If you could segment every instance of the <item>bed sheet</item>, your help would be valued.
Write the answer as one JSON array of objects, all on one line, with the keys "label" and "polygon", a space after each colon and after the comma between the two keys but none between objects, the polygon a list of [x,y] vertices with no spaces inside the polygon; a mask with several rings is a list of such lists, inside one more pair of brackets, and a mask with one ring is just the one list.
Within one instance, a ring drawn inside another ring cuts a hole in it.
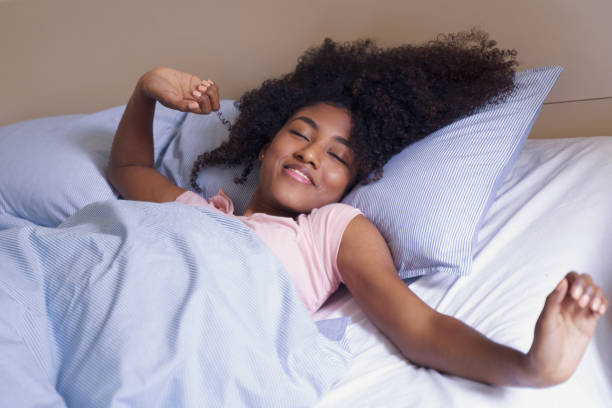
[{"label": "bed sheet", "polygon": [[[569,139],[528,140],[487,215],[478,236],[473,274],[460,278],[445,274],[430,275],[411,284],[411,289],[426,302],[440,312],[455,316],[496,341],[526,352],[532,342],[534,326],[546,296],[569,270],[590,273],[610,298],[612,294],[612,203],[612,136]],[[354,358],[349,374],[318,404],[318,408],[343,406],[360,407],[380,406],[395,407],[539,407],[544,406],[567,407],[612,407],[612,313],[607,313],[601,320],[595,335],[574,375],[564,383],[547,389],[534,389],[494,387],[440,373],[434,370],[416,367],[405,360],[394,346],[371,324],[346,290],[340,290],[324,305],[314,318],[349,317],[353,320],[347,330],[347,336]]]}]

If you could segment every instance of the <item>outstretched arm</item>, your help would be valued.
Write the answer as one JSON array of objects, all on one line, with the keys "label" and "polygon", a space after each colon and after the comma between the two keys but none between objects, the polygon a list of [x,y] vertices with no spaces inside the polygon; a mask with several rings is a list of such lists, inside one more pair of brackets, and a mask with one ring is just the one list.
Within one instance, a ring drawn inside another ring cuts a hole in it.
[{"label": "outstretched arm", "polygon": [[114,137],[106,174],[109,181],[125,199],[159,202],[174,201],[184,190],[176,186],[154,169],[153,136],[152,126],[156,100],[168,107],[182,111],[205,114],[219,109],[218,87],[210,81],[203,81],[193,75],[165,67],[158,67],[144,74],[139,80],[127,105]]},{"label": "outstretched arm", "polygon": [[[568,275],[548,298],[544,309],[536,327],[536,334],[532,348],[527,354],[494,342],[455,318],[437,312],[420,300],[398,277],[387,244],[376,228],[362,215],[352,220],[344,233],[338,256],[338,266],[345,284],[370,319],[397,346],[407,359],[418,365],[430,367],[451,374],[495,385],[522,386],[544,386],[556,384],[568,378],[574,371],[594,331],[597,321],[609,303],[602,292],[586,278],[573,274]],[[583,289],[576,299],[568,291],[568,283],[575,287],[579,281]],[[591,296],[584,306],[579,301],[587,289]]]}]

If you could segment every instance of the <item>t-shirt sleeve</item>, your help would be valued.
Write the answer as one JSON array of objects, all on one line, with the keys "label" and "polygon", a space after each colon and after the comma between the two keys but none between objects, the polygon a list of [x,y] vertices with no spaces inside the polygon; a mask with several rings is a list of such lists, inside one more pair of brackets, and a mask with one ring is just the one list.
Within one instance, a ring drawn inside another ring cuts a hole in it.
[{"label": "t-shirt sleeve", "polygon": [[320,254],[324,257],[323,263],[326,267],[326,271],[331,281],[343,282],[338,269],[337,260],[339,249],[344,231],[353,218],[363,213],[358,209],[344,203],[334,203],[312,211],[311,214],[311,226],[315,241]]},{"label": "t-shirt sleeve", "polygon": [[234,209],[232,200],[220,189],[219,193],[208,200],[205,199],[199,195],[191,191],[186,191],[177,197],[175,201],[188,205],[199,207],[227,214],[233,214]]},{"label": "t-shirt sleeve", "polygon": [[211,209],[215,210],[216,208],[210,203],[205,199],[199,195],[191,191],[186,191],[177,197],[175,201],[188,205],[205,208],[207,209]]}]

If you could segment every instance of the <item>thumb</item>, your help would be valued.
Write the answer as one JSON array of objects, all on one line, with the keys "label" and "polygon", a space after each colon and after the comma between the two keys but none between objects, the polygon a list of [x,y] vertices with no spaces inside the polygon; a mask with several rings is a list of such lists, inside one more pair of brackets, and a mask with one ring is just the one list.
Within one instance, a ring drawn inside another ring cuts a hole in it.
[{"label": "thumb", "polygon": [[564,277],[558,284],[555,288],[549,295],[546,302],[548,304],[555,305],[561,303],[565,297],[567,293],[569,285],[567,278]]},{"label": "thumb", "polygon": [[163,101],[159,100],[163,105],[172,109],[178,110],[184,112],[202,113],[201,112],[200,106],[196,101],[187,99],[180,99],[178,98],[171,100],[168,98]]},{"label": "thumb", "polygon": [[554,310],[560,306],[567,293],[569,284],[567,278],[564,277],[558,284],[555,288],[547,297],[544,306],[543,311],[545,315],[553,310]]},{"label": "thumb", "polygon": [[184,100],[177,103],[179,109],[185,112],[191,112],[200,113],[200,106],[196,101],[190,100]]}]

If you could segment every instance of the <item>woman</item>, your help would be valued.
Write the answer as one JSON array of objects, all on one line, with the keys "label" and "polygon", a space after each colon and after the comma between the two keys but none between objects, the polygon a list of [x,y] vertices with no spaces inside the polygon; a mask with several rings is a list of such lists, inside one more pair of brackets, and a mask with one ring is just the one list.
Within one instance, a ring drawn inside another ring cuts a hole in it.
[{"label": "woman", "polygon": [[343,282],[369,318],[413,363],[486,383],[500,385],[541,387],[563,382],[574,372],[601,316],[608,308],[608,299],[588,275],[569,272],[548,297],[535,329],[534,343],[526,354],[493,342],[456,319],[436,312],[419,299],[398,277],[388,247],[376,227],[352,207],[337,202],[357,183],[366,183],[381,177],[384,163],[405,146],[486,104],[501,100],[513,90],[514,51],[500,50],[482,33],[474,31],[446,37],[423,45],[380,49],[369,40],[341,45],[327,39],[321,47],[310,50],[301,58],[295,71],[245,94],[240,101],[240,115],[227,142],[214,151],[200,155],[191,174],[195,191],[197,173],[203,166],[247,164],[239,182],[246,180],[255,160],[260,160],[259,184],[244,214],[235,216],[231,199],[222,192],[208,200],[174,185],[153,168],[152,124],[156,100],[173,109],[204,115],[219,109],[219,90],[215,82],[162,66],[144,74],[137,84],[116,133],[107,172],[109,180],[125,199],[159,202],[177,201],[218,211],[241,220],[269,245],[290,275],[306,307],[312,312]]}]

